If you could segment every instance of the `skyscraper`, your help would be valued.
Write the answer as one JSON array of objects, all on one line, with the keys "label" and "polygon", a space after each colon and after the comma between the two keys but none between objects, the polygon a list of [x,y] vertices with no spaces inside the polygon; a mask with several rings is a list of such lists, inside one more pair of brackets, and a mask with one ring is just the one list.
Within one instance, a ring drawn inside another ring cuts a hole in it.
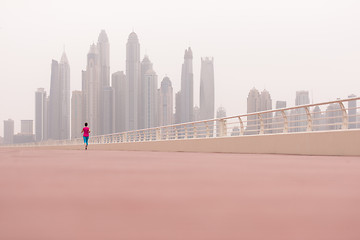
[{"label": "skyscraper", "polygon": [[47,105],[48,101],[47,98],[46,93],[43,88],[38,88],[36,92],[35,93],[35,139],[37,142],[42,141],[47,139],[48,121],[48,116]]},{"label": "skyscraper", "polygon": [[270,93],[266,90],[265,89],[261,92],[260,97],[260,111],[262,111],[271,110],[272,108],[272,101]]},{"label": "skyscraper", "polygon": [[[272,125],[274,129],[273,129],[272,133],[282,133],[283,131],[284,123],[284,119],[282,113],[280,111],[276,111],[278,112],[275,112],[274,117],[272,123],[273,123]],[[276,109],[279,109],[286,108],[286,101],[276,101]]]},{"label": "skyscraper", "polygon": [[108,37],[105,30],[101,30],[98,39],[97,47],[99,54],[100,81],[99,106],[99,116],[98,120],[100,129],[99,130],[99,134],[103,134],[110,133],[109,127],[107,124],[112,121],[113,112],[104,112],[105,109],[109,109],[105,102],[107,101],[104,99],[110,97],[103,94],[109,93],[110,81],[110,47]]},{"label": "skyscraper", "polygon": [[193,66],[192,62],[193,58],[193,54],[191,49],[190,47],[185,51],[184,58],[184,63],[182,64],[181,83],[181,114],[180,118],[182,123],[189,122],[193,121],[193,106],[194,108],[193,101]]},{"label": "skyscraper", "polygon": [[82,92],[81,90],[82,96],[82,112],[81,110],[82,115],[81,118],[83,122],[89,121],[88,120],[88,115],[89,117],[88,110],[89,110],[88,103],[88,91],[87,74],[86,70],[83,70],[81,71],[82,75]]},{"label": "skyscraper", "polygon": [[70,139],[70,69],[68,60],[64,51],[59,64],[56,60],[52,60],[51,73],[51,77],[49,111],[49,139]]},{"label": "skyscraper", "polygon": [[141,106],[141,97],[140,92],[141,94],[140,75],[140,46],[139,42],[138,37],[135,32],[130,33],[126,47],[126,75],[128,83],[129,95],[129,101],[128,99],[129,107],[129,130],[134,130],[138,129],[138,122],[139,106]]},{"label": "skyscraper", "polygon": [[296,94],[295,104],[296,106],[309,104],[310,102],[309,96],[309,92],[307,91],[301,90],[303,91],[297,91]]},{"label": "skyscraper", "polygon": [[100,74],[100,78],[101,86],[104,87],[109,87],[110,85],[110,47],[108,37],[105,31],[106,30],[101,30],[100,34],[99,34],[97,46],[99,53]]},{"label": "skyscraper", "polygon": [[157,100],[157,85],[158,87],[157,80],[157,75],[153,69],[149,69],[145,74],[144,77],[145,81],[143,83],[142,87],[144,91],[143,92],[143,100],[144,98],[143,106],[143,110],[144,110],[142,114],[143,115],[144,123],[143,128],[150,128],[154,127],[158,125],[157,119],[158,115],[157,110],[158,105]]},{"label": "skyscraper", "polygon": [[[290,118],[292,123],[290,124],[291,128],[290,130],[294,132],[306,131],[307,121],[306,111],[303,107],[299,109],[294,109],[296,110],[292,111],[291,118]],[[297,91],[296,94],[295,105],[297,106],[309,104],[310,102],[309,96],[309,92],[307,91],[301,90],[303,91]]]},{"label": "skyscraper", "polygon": [[[267,90],[264,89],[261,93],[260,96],[260,111],[272,110],[272,100],[270,94]],[[273,131],[269,130],[265,130],[273,127],[272,124],[272,113],[265,113],[261,115],[263,119],[264,125],[265,133],[270,133]]]},{"label": "skyscraper", "polygon": [[140,79],[139,88],[141,90],[139,98],[140,102],[139,103],[138,124],[138,129],[142,129],[147,127],[145,127],[147,120],[145,119],[145,115],[147,115],[146,104],[147,106],[147,97],[144,95],[148,95],[148,90],[150,89],[147,89],[148,85],[146,81],[145,75],[149,70],[153,70],[153,65],[148,56],[146,55],[145,54],[144,58],[141,63],[141,75]]},{"label": "skyscraper", "polygon": [[129,120],[128,113],[129,115],[128,94],[128,89],[127,80],[125,75],[123,71],[119,71],[112,74],[112,86],[114,90],[115,100],[115,105],[114,109],[115,113],[115,132],[117,133],[127,131],[129,127]]},{"label": "skyscraper", "polygon": [[115,132],[115,113],[114,115],[115,109],[115,98],[114,89],[111,87],[104,87],[103,90],[103,113],[105,117],[103,119],[103,134],[110,134]]},{"label": "skyscraper", "polygon": [[84,98],[84,104],[85,108],[83,121],[88,123],[91,129],[92,135],[96,135],[100,134],[100,100],[101,96],[100,91],[101,93],[100,70],[100,60],[98,48],[95,44],[91,44],[89,52],[87,56],[87,66],[86,71],[82,73],[83,81],[83,89],[82,91],[84,95],[83,100]]},{"label": "skyscraper", "polygon": [[214,119],[215,103],[214,78],[214,71],[213,58],[210,58],[206,57],[205,59],[201,58],[201,65],[200,88],[200,120],[210,119]]},{"label": "skyscraper", "polygon": [[259,92],[256,88],[252,88],[249,93],[248,95],[247,102],[247,113],[251,113],[260,111],[261,107],[260,93]]},{"label": "skyscraper", "polygon": [[[259,92],[257,89],[253,88],[254,89],[251,89],[248,95],[247,102],[247,113],[251,113],[260,111],[261,107],[260,93]],[[260,128],[259,119],[257,115],[252,115],[247,117],[247,126],[246,130],[247,130],[246,134],[256,134]]]},{"label": "skyscraper", "polygon": [[175,122],[176,124],[181,123],[181,115],[182,113],[181,106],[182,108],[181,103],[181,91],[178,91],[175,95],[175,118],[174,116]]},{"label": "skyscraper", "polygon": [[341,129],[342,125],[342,111],[339,104],[337,103],[332,103],[334,104],[329,104],[327,108],[325,113],[326,123],[325,130],[336,130]]},{"label": "skyscraper", "polygon": [[312,129],[313,131],[317,131],[324,130],[324,128],[323,123],[324,125],[323,115],[319,106],[315,106],[312,113]]},{"label": "skyscraper", "polygon": [[7,119],[9,120],[4,120],[4,144],[13,144],[14,142],[14,121],[11,119]]},{"label": "skyscraper", "polygon": [[161,83],[161,86],[159,90],[159,98],[158,96],[159,102],[158,108],[159,114],[158,116],[159,126],[169,125],[173,124],[173,91],[172,84],[169,78],[168,77],[164,77]]},{"label": "skyscraper", "polygon": [[64,51],[63,53],[60,61],[59,68],[60,92],[60,101],[61,99],[60,110],[61,108],[60,115],[61,119],[60,120],[60,138],[58,139],[70,139],[70,69],[68,60],[66,55]]},{"label": "skyscraper", "polygon": [[[270,94],[267,90],[264,89],[261,93],[260,95],[259,91],[255,88],[254,88],[252,89],[251,89],[248,95],[247,102],[247,113],[251,113],[256,112],[270,110],[272,109],[272,100]],[[261,126],[260,125],[259,115],[252,115],[247,117],[247,130],[246,134],[253,134],[258,133],[259,130]],[[272,113],[267,113],[265,114],[261,114],[261,118],[263,119],[265,133],[270,133],[271,131],[265,129],[272,128]]]},{"label": "skyscraper", "polygon": [[83,98],[82,97],[82,92],[80,91],[74,91],[72,92],[71,105],[71,138],[73,139],[77,138],[81,138],[82,135],[81,132],[82,129],[84,124],[82,118],[83,114],[82,113],[83,108],[82,103]]},{"label": "skyscraper", "polygon": [[286,101],[276,101],[276,109],[286,108]]},{"label": "skyscraper", "polygon": [[201,120],[200,117],[200,109],[196,104],[193,109],[193,120],[191,121],[197,121]]},{"label": "skyscraper", "polygon": [[51,69],[51,79],[50,86],[49,105],[48,107],[49,111],[48,124],[49,128],[48,137],[50,139],[60,139],[60,127],[59,129],[61,117],[60,116],[61,111],[60,106],[61,101],[60,94],[60,89],[61,89],[59,77],[59,65],[57,61],[56,60],[52,60]]}]

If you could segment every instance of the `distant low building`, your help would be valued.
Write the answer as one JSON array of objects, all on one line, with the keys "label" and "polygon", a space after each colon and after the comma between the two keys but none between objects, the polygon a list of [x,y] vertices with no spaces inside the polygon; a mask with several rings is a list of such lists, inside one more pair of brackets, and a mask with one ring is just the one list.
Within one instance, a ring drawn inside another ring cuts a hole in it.
[{"label": "distant low building", "polygon": [[19,133],[15,135],[14,134],[13,142],[14,144],[18,144],[29,143],[35,142],[35,135],[33,134],[27,134]]},{"label": "distant low building", "polygon": [[339,104],[335,103],[328,105],[325,115],[326,117],[326,130],[336,130],[341,129],[342,125],[342,111]]},{"label": "distant low building", "polygon": [[33,132],[33,120],[21,120],[21,134],[31,134],[32,136]]},{"label": "distant low building", "polygon": [[9,144],[13,144],[14,140],[14,121],[11,119],[9,119],[4,121],[4,144],[9,145]]}]

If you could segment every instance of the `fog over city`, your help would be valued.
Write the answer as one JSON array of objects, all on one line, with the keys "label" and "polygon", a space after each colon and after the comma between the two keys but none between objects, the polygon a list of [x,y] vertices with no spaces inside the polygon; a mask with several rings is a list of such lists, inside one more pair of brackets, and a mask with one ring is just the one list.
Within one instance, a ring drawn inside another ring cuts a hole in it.
[{"label": "fog over city", "polygon": [[221,106],[225,108],[228,116],[247,113],[247,98],[250,90],[254,87],[261,91],[265,88],[270,94],[274,105],[277,100],[285,100],[288,106],[294,106],[296,91],[303,90],[309,91],[311,102],[323,102],[347,97],[351,94],[360,95],[360,1],[352,0],[313,0],[293,1],[283,0],[225,1],[200,0],[167,1],[163,0],[118,2],[107,0],[100,1],[86,0],[73,1],[33,0],[0,0],[0,136],[3,136],[3,120],[14,119],[15,133],[20,131],[20,120],[35,120],[35,91],[39,88],[44,88],[49,94],[52,58],[59,61],[65,49],[70,68],[70,91],[82,89],[82,70],[86,69],[88,52],[91,44],[97,43],[101,30],[105,30],[110,44],[110,74],[120,71],[126,71],[126,45],[129,35],[133,30],[137,34],[140,45],[140,61],[148,54],[158,78],[158,86],[166,75],[171,80],[174,94],[181,89],[181,73],[185,49],[191,48],[193,55],[194,105],[199,106],[200,69],[201,58],[214,57],[215,101],[215,110]]}]

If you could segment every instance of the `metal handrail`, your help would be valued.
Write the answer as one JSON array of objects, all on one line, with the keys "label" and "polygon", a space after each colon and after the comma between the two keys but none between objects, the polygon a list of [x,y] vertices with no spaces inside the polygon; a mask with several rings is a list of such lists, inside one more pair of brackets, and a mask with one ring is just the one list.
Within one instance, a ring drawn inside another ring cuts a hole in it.
[{"label": "metal handrail", "polygon": [[[356,109],[359,107],[346,109],[344,103],[351,101],[355,101],[360,100],[360,96],[356,98],[352,98],[298,106],[250,113],[228,117],[168,125],[150,128],[103,135],[93,136],[89,139],[91,144],[103,144],[131,142],[162,141],[184,139],[204,138],[225,137],[248,135],[277,134],[283,134],[297,132],[343,130],[348,129],[350,125],[354,125],[358,126],[357,114],[353,114],[349,115],[349,109]],[[53,141],[35,143],[35,145],[63,145],[80,144],[83,139],[77,138],[77,139]],[[317,106],[328,106],[332,104],[337,104],[337,108],[324,111],[315,112],[310,110]],[[349,121],[351,117],[355,117],[355,121]]]}]

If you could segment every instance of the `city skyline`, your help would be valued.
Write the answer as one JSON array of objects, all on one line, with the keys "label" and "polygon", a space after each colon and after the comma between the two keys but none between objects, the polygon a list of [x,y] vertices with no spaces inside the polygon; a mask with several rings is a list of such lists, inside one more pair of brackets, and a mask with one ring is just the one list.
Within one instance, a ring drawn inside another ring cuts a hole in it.
[{"label": "city skyline", "polygon": [[[56,12],[45,2],[38,18],[32,18],[39,11],[34,3],[30,4],[24,1],[15,6],[10,2],[5,3],[1,16],[0,36],[3,41],[0,79],[2,88],[7,90],[1,93],[1,113],[0,120],[14,119],[16,132],[20,132],[20,119],[35,119],[33,95],[36,88],[43,87],[49,95],[50,91],[49,78],[50,74],[49,59],[57,59],[61,53],[63,44],[71,64],[71,91],[81,89],[81,69],[85,69],[84,57],[88,50],[88,44],[96,40],[101,29],[105,29],[108,34],[111,46],[110,73],[120,70],[125,70],[125,42],[133,26],[141,41],[141,59],[146,53],[156,65],[156,71],[159,80],[168,75],[172,82],[175,95],[180,88],[180,77],[183,49],[191,46],[194,56],[194,105],[199,106],[200,58],[206,56],[212,56],[216,59],[215,78],[216,99],[215,107],[224,106],[229,116],[246,112],[246,98],[248,90],[254,87],[268,90],[271,94],[274,102],[281,100],[287,101],[287,106],[295,106],[294,95],[297,90],[308,90],[310,94],[310,101],[319,102],[344,98],[351,94],[359,95],[359,84],[360,74],[358,69],[360,52],[359,47],[359,37],[356,33],[358,28],[359,17],[353,13],[360,7],[356,1],[326,2],[318,0],[293,4],[282,1],[251,3],[241,2],[243,8],[232,7],[232,2],[225,4],[209,3],[208,11],[199,13],[202,3],[195,3],[188,9],[185,3],[175,4],[176,12],[163,2],[156,1],[150,5],[164,4],[167,23],[162,22],[164,15],[160,14],[146,22],[143,17],[135,18],[135,11],[146,12],[133,5],[126,5],[127,10],[124,16],[115,15],[115,6],[109,3],[93,8],[89,6],[81,19],[76,15],[85,4],[75,3],[72,10],[66,1]],[[62,10],[68,13],[67,19],[56,20],[56,16],[63,15]],[[99,12],[99,19],[89,18]],[[186,12],[186,18],[180,18],[181,13]],[[25,24],[20,19],[28,18]],[[39,17],[45,17],[49,21],[44,21]],[[0,126],[0,135],[4,134]]]},{"label": "city skyline", "polygon": [[[110,46],[106,32],[102,29],[99,35],[97,45],[91,44],[87,59],[86,71],[82,70],[82,91],[74,90],[70,96],[70,68],[65,49],[59,62],[53,59],[51,64],[50,95],[46,96],[45,88],[38,88],[35,94],[35,119],[39,113],[38,100],[38,94],[44,95],[42,114],[49,120],[44,119],[40,120],[41,124],[37,124],[37,119],[34,124],[40,126],[43,130],[42,137],[37,136],[39,127],[35,126],[34,140],[39,141],[38,139],[46,140],[67,139],[78,137],[77,128],[81,128],[81,122],[92,120],[96,135],[116,133],[116,115],[125,115],[124,131],[149,128],[159,126],[162,113],[160,97],[161,89],[158,89],[158,78],[147,53],[140,63],[140,43],[137,35],[133,30],[129,35],[128,41],[126,45],[126,71],[130,74],[130,79],[121,71],[112,73],[112,80],[110,86]],[[171,109],[174,119],[179,118],[181,122],[188,122],[209,119],[213,118],[215,110],[214,101],[214,73],[213,58],[201,57],[200,91],[199,98],[200,106],[194,105],[193,56],[192,50],[190,46],[185,51],[181,74],[182,88],[178,91],[180,111],[175,108]],[[254,86],[250,91],[247,101],[247,113],[273,109],[270,93],[265,89],[260,94]],[[296,91],[295,106],[302,105],[310,103],[309,90]],[[120,98],[127,98],[128,105],[124,108],[116,108]],[[120,89],[119,77],[114,77],[123,74],[125,83]],[[21,130],[18,134],[23,134],[23,122],[32,120],[21,120]],[[130,116],[126,109],[133,108],[133,117]],[[279,102],[283,102],[287,106],[285,101],[276,101],[276,109]],[[329,105],[327,110],[337,107]],[[249,103],[249,98],[252,98],[254,103]],[[10,120],[4,120],[4,128],[6,123]],[[137,107],[131,107],[130,101],[133,101],[132,105]],[[357,97],[352,94],[347,97]],[[252,122],[247,126],[251,128]],[[129,86],[133,86],[132,92]],[[57,130],[54,126],[60,126]],[[315,109],[314,114],[319,110]],[[268,118],[273,118],[269,114]],[[165,77],[169,81],[171,86],[171,81]]]}]

